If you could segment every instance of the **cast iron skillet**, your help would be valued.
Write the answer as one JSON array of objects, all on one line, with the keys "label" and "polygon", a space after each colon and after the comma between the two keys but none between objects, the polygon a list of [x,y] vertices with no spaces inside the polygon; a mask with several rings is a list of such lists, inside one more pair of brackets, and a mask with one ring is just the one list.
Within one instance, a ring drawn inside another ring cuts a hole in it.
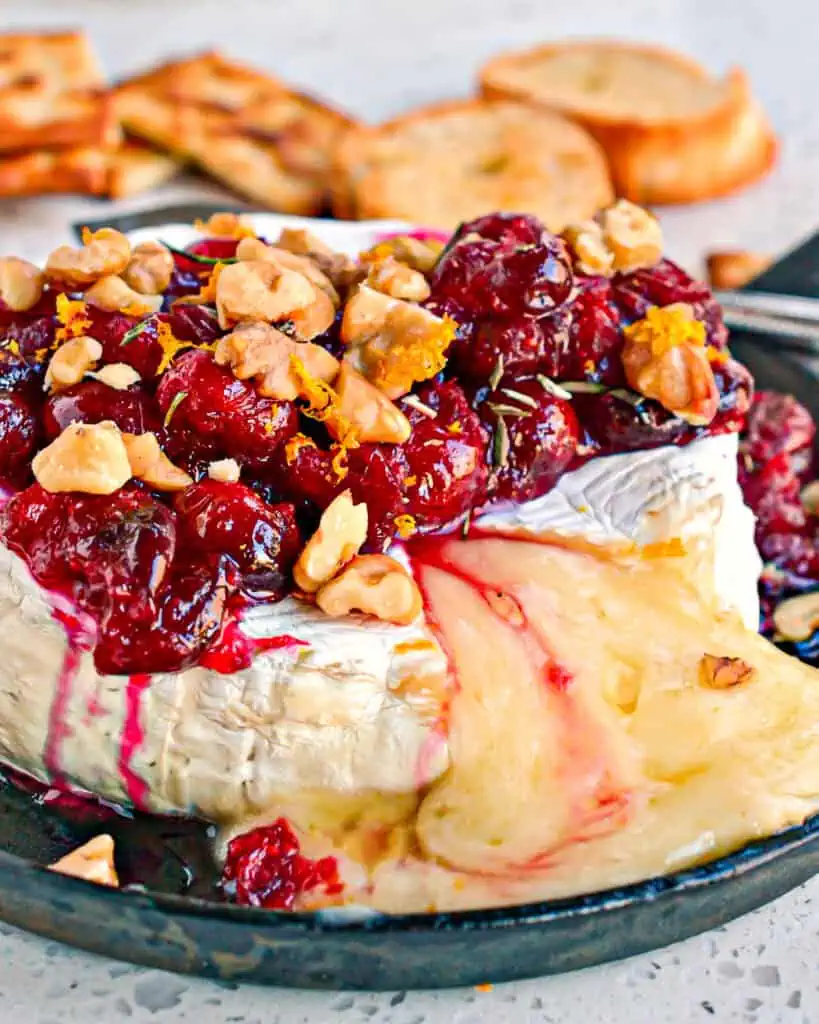
[{"label": "cast iron skillet", "polygon": [[[379,989],[429,988],[504,981],[567,971],[643,952],[718,926],[773,899],[810,878],[819,868],[819,816],[701,867],[635,885],[580,897],[494,910],[439,914],[342,918],[331,915],[283,914],[220,903],[208,857],[206,827],[193,823],[112,816],[102,826],[115,835],[121,877],[144,883],[116,892],[39,868],[101,828],[86,815],[54,811],[46,796],[34,798],[7,784],[0,788],[0,917],[14,925],[99,953],[146,965],[226,979],[314,988]],[[764,345],[761,339],[736,337],[731,350],[751,368],[759,387],[792,392],[819,418],[819,388],[807,364]],[[817,235],[766,273],[753,287],[805,295],[819,295],[819,239]],[[208,215],[212,210],[198,206],[105,220],[121,229]]]}]

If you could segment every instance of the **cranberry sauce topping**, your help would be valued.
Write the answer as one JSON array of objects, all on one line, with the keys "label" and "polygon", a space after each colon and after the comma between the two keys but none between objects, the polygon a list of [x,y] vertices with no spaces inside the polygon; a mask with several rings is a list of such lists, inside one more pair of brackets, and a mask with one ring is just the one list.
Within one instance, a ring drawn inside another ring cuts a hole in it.
[{"label": "cranberry sauce topping", "polygon": [[[710,291],[668,261],[607,277],[578,272],[570,246],[531,216],[492,214],[461,226],[428,275],[428,310],[457,322],[443,370],[394,400],[412,429],[401,444],[331,434],[320,387],[291,402],[261,395],[258,376],[236,373],[216,349],[223,334],[215,304],[215,268],[236,262],[237,239],[206,238],[173,255],[174,268],[159,313],[107,312],[51,283],[28,312],[13,312],[0,304],[0,487],[16,492],[0,513],[0,534],[42,584],[67,596],[98,622],[97,666],[109,672],[136,673],[175,669],[206,660],[229,670],[245,663],[247,654],[236,640],[236,617],[247,602],[276,601],[292,589],[291,567],[327,505],[346,488],[369,509],[366,551],[384,551],[397,537],[452,530],[469,515],[494,503],[527,501],[549,492],[563,474],[595,455],[688,442],[703,434],[741,429],[752,389],[750,376],[724,352],[726,333]],[[685,302],[704,328],[721,404],[711,423],[697,427],[627,387],[621,356],[628,326],[654,306]],[[32,480],[31,459],[72,424],[111,421],[126,435],[154,434],[165,456],[194,482],[176,493],[134,480],[113,494],[49,493]],[[809,527],[793,511],[795,489],[776,482],[779,498],[765,523],[764,550],[779,563],[804,567]],[[56,390],[43,387],[50,358],[64,341],[85,336],[95,339],[103,349],[95,371],[121,363],[137,372],[85,377]],[[755,420],[748,435],[757,473],[780,477],[793,469],[795,454],[788,449],[785,469],[774,462],[781,439]],[[341,337],[342,303],[332,325],[311,339],[338,357],[347,351]],[[335,283],[343,301],[357,275],[348,267]],[[228,478],[210,479],[211,462],[234,460]],[[297,319],[277,324],[293,337]]]},{"label": "cranberry sauce topping", "polygon": [[[813,449],[815,426],[809,412],[791,396],[762,392],[755,396],[740,443],[739,478],[745,499],[757,518],[756,541],[765,564],[760,582],[763,631],[773,632],[772,613],[779,602],[791,595],[813,589],[819,585],[819,518],[814,513],[815,503],[803,499],[804,489],[814,477]],[[819,659],[819,649],[809,643],[807,652],[813,660]]]},{"label": "cranberry sauce topping", "polygon": [[226,893],[238,904],[273,909],[293,909],[300,897],[316,889],[325,897],[339,895],[343,889],[336,859],[330,856],[315,860],[302,856],[299,840],[285,818],[280,818],[271,825],[255,829],[239,836],[230,842],[222,877],[222,885]]}]

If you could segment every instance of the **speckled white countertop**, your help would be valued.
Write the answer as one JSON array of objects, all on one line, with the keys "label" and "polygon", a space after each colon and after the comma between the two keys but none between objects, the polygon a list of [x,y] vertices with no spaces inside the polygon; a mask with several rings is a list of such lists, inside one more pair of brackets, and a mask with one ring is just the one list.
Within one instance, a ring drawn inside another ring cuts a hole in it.
[{"label": "speckled white countertop", "polygon": [[[119,0],[0,0],[0,28],[81,25],[90,31],[111,74],[123,75],[167,55],[216,46],[332,98],[365,118],[377,119],[418,103],[468,92],[479,63],[497,50],[560,35],[618,34],[676,45],[718,70],[733,62],[745,65],[784,142],[780,166],[764,184],[730,200],[669,212],[663,216],[671,254],[694,269],[705,249],[727,245],[779,252],[819,226],[819,68],[815,1],[811,0],[489,0],[302,0],[288,3],[263,0]],[[130,967],[81,954],[0,925],[0,1020],[42,1024],[195,1021],[199,1024],[487,1024],[550,1022],[554,1024],[682,1024],[701,1021],[812,1024],[819,1020],[819,934],[812,900],[819,902],[819,879],[774,904],[725,928],[649,956],[564,977],[495,987],[491,992],[464,991],[370,995],[328,994],[227,986]],[[36,257],[51,248],[71,220],[101,215],[105,206],[85,199],[0,201],[1,251]],[[223,193],[193,180],[176,184],[131,207]]]}]

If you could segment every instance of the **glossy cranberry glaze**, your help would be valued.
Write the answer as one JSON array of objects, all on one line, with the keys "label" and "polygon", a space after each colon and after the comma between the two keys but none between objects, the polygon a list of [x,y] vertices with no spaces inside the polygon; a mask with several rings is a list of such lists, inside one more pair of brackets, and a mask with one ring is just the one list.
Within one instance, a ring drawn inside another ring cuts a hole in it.
[{"label": "glossy cranberry glaze", "polygon": [[[205,662],[228,672],[247,663],[248,653],[236,639],[236,619],[246,602],[279,600],[290,588],[292,563],[329,502],[345,488],[369,508],[366,550],[383,551],[398,537],[454,529],[472,514],[494,504],[534,499],[551,489],[563,474],[597,455],[688,442],[700,435],[741,428],[752,388],[748,373],[727,357],[714,365],[721,396],[720,412],[708,428],[696,428],[625,389],[621,364],[622,328],[653,305],[687,301],[706,324],[710,344],[724,348],[725,331],[710,292],[671,263],[608,279],[575,274],[566,244],[529,216],[493,214],[461,226],[431,276],[429,308],[458,322],[444,373],[414,388],[414,400],[397,400],[413,431],[403,445],[364,443],[342,452],[300,402],[282,402],[260,396],[252,381],[241,381],[214,360],[213,344],[222,334],[213,305],[174,301],[205,289],[216,262],[235,258],[236,240],[203,239],[175,257],[175,270],[160,313],[138,317],[79,306],[84,330],[102,343],[102,364],[127,363],[142,379],[124,391],[90,378],[55,394],[44,395],[42,380],[64,312],[53,289],[28,314],[0,310],[0,484],[20,492],[5,506],[0,526],[7,544],[25,557],[40,582],[71,597],[98,621],[97,666],[109,672],[148,672]],[[126,433],[154,432],[168,457],[196,481],[174,497],[135,482],[111,497],[48,494],[30,482],[32,454],[73,422],[95,423],[111,419]],[[241,484],[208,479],[209,462],[234,458],[241,468]],[[340,357],[339,318],[318,343]],[[570,399],[556,396],[550,381],[587,385]],[[766,544],[782,547],[793,536],[778,523]]]},{"label": "glossy cranberry glaze", "polygon": [[293,909],[298,899],[307,893],[318,889],[325,896],[338,895],[343,889],[335,858],[329,857],[313,860],[301,854],[299,841],[285,818],[280,818],[271,825],[256,829],[237,837],[230,842],[222,877],[223,888],[234,901],[240,904],[271,909]]}]

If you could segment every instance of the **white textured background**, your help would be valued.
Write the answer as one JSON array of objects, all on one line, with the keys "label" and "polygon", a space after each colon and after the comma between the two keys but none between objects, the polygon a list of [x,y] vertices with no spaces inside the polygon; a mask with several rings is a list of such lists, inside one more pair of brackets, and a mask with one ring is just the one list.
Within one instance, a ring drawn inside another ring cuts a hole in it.
[{"label": "white textured background", "polygon": [[[784,142],[781,162],[773,177],[739,197],[663,215],[672,254],[693,268],[705,249],[726,245],[779,251],[819,226],[819,11],[812,0],[288,0],[0,0],[0,28],[81,25],[90,31],[112,76],[127,74],[166,56],[216,45],[336,101],[362,117],[375,120],[429,100],[468,93],[480,62],[498,50],[564,35],[613,34],[662,42],[692,53],[717,71],[737,62],[746,67]],[[0,1021],[40,1024],[195,1021],[199,1024],[530,1024],[695,1024],[700,1021],[814,1024],[819,1020],[819,932],[812,904],[819,888],[817,882],[726,928],[648,957],[560,978],[497,987],[489,993],[468,991],[351,996],[227,987],[109,963],[0,927]],[[78,199],[0,202],[0,251],[40,257],[72,219],[100,214],[103,205]],[[191,181],[164,189],[164,201],[219,192]]]}]

